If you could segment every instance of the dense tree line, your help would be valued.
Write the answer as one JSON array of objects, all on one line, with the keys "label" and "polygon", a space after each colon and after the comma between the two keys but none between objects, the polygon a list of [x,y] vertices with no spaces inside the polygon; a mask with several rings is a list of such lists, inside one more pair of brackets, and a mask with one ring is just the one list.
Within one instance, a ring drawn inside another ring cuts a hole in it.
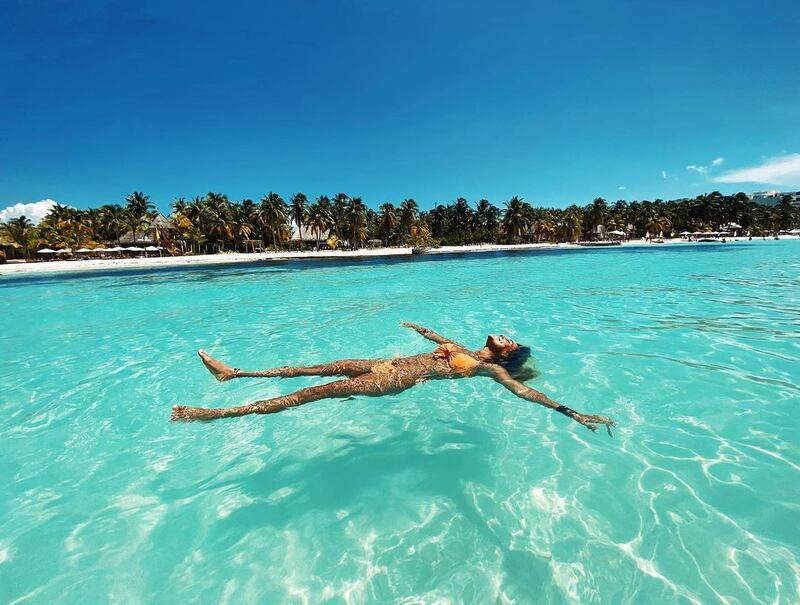
[{"label": "dense tree line", "polygon": [[[387,245],[454,245],[489,243],[562,242],[597,237],[598,228],[623,231],[630,237],[711,230],[730,223],[741,225],[741,231],[759,235],[798,227],[800,213],[787,196],[774,207],[756,204],[744,193],[728,196],[715,192],[684,200],[618,201],[610,204],[600,197],[583,207],[574,204],[564,209],[537,207],[515,196],[499,207],[484,199],[472,204],[462,197],[421,212],[415,199],[406,199],[397,205],[387,202],[373,209],[360,198],[341,193],[309,199],[304,193],[295,193],[287,200],[271,191],[257,201],[247,199],[237,202],[218,192],[190,199],[178,198],[173,202],[170,218],[174,228],[154,236],[170,244],[173,251],[209,252],[246,250],[248,241],[258,240],[266,247],[276,249],[291,247],[292,222],[318,242],[359,248],[372,239]],[[145,230],[154,231],[152,220],[157,214],[154,204],[140,191],[126,196],[124,204],[109,204],[83,211],[57,204],[37,227],[24,217],[12,219],[0,225],[0,234],[29,258],[38,246],[76,248],[118,242],[123,234],[132,233],[134,241]]]}]

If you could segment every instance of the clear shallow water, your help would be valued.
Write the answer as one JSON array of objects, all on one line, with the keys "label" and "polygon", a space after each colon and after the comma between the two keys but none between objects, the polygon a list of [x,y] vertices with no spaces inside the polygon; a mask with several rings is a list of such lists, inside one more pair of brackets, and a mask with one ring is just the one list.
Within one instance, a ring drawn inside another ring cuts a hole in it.
[{"label": "clear shallow water", "polygon": [[[755,242],[720,245],[439,258],[401,262],[286,264],[0,281],[0,603],[299,602],[798,603],[800,566],[800,242]],[[413,320],[466,343],[482,344],[486,332],[502,331],[533,347],[539,376],[531,384],[581,411],[610,415],[621,425],[612,440],[517,398],[487,379],[426,383],[394,397],[313,403],[278,415],[195,424],[168,423],[172,403],[225,406],[284,393],[322,379],[214,382],[193,353],[200,346],[242,368],[314,363],[342,357],[390,356],[428,351],[432,345],[398,323]]]}]

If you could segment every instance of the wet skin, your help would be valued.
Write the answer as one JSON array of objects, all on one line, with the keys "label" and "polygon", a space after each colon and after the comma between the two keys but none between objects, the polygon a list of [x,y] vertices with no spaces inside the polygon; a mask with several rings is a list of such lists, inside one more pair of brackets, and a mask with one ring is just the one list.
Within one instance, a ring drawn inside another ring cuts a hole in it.
[{"label": "wet skin", "polygon": [[[172,420],[208,420],[252,414],[268,414],[327,398],[344,398],[357,395],[376,396],[400,392],[426,380],[452,379],[484,376],[492,378],[521,398],[542,405],[569,417],[593,431],[603,424],[610,434],[615,422],[602,416],[581,414],[514,379],[500,363],[504,357],[519,349],[518,343],[503,335],[489,335],[483,348],[473,351],[424,327],[411,323],[402,323],[404,327],[413,329],[426,338],[440,345],[439,349],[431,353],[390,359],[350,359],[314,366],[287,366],[258,371],[245,371],[232,367],[200,350],[198,354],[208,370],[221,382],[237,378],[291,377],[302,376],[345,376],[345,379],[299,390],[288,395],[231,408],[202,408],[182,406],[173,407]],[[456,370],[443,353],[443,346],[451,352],[466,355],[473,360],[469,372]]]}]

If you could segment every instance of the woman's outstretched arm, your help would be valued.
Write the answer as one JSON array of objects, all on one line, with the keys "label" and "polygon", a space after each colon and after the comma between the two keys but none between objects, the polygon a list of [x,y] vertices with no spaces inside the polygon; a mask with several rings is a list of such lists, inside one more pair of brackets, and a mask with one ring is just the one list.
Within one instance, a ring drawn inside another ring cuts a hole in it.
[{"label": "woman's outstretched arm", "polygon": [[403,327],[411,328],[427,339],[439,344],[453,343],[458,344],[453,340],[446,338],[431,330],[414,323],[404,322],[400,325]]},{"label": "woman's outstretched arm", "polygon": [[504,367],[494,364],[483,364],[483,368],[497,381],[519,397],[539,404],[565,415],[593,431],[597,431],[597,425],[605,425],[608,434],[612,437],[611,428],[617,425],[614,421],[602,416],[582,414],[551,399],[546,395],[514,379]]}]

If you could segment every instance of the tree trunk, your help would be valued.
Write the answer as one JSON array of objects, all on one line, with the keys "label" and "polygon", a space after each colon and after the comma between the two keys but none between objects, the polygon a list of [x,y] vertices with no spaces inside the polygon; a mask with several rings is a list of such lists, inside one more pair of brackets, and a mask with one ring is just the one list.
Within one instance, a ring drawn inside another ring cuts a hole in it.
[{"label": "tree trunk", "polygon": [[297,223],[298,228],[299,244],[299,251],[302,252],[304,247],[303,244],[303,235],[302,222],[298,220]]}]

